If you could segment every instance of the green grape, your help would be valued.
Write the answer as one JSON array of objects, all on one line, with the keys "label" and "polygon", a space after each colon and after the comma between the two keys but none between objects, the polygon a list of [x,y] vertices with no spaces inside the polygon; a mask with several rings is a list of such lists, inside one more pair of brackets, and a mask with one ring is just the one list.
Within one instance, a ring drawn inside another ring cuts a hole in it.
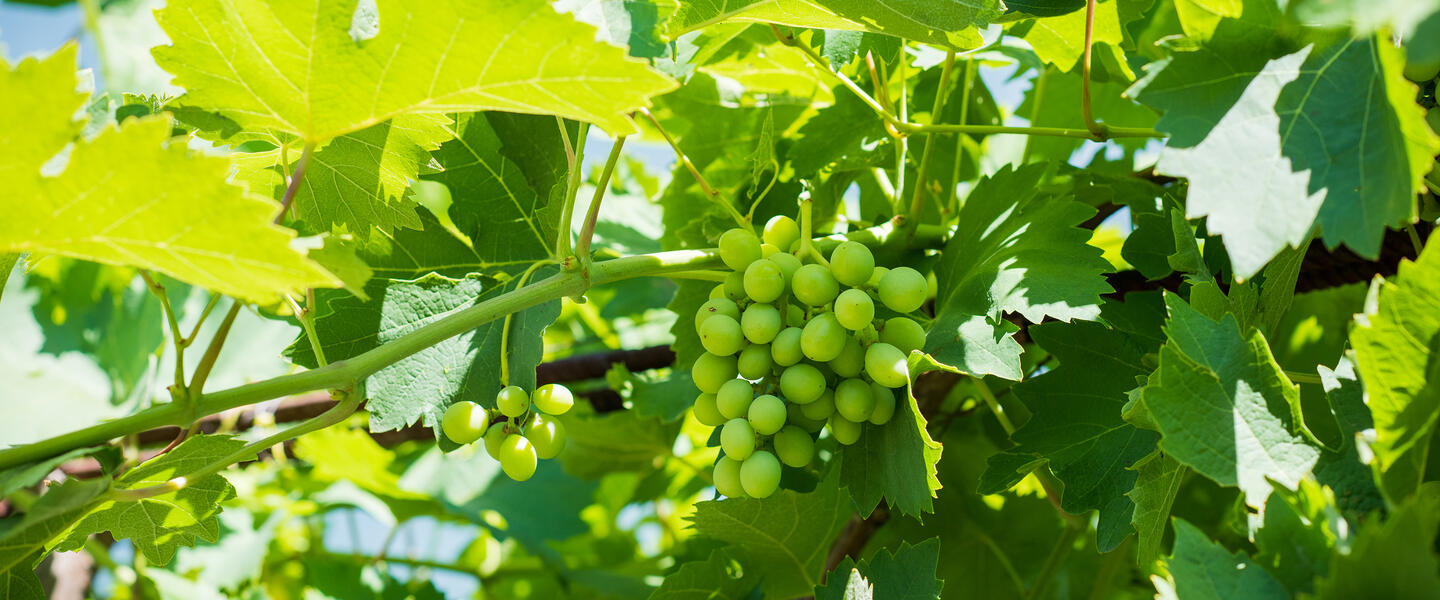
[{"label": "green grape", "polygon": [[1404,77],[1415,83],[1426,83],[1436,78],[1437,74],[1440,74],[1440,61],[1429,61],[1425,62],[1417,61],[1407,61],[1403,69],[1403,73]]},{"label": "green grape", "polygon": [[855,443],[859,438],[862,431],[862,426],[858,423],[847,420],[837,412],[829,417],[827,425],[833,438],[839,443],[843,445],[850,445]]},{"label": "green grape", "polygon": [[815,366],[802,363],[788,367],[781,375],[780,382],[780,390],[785,399],[796,404],[807,404],[814,401],[821,396],[825,390],[825,377]]},{"label": "green grape", "polygon": [[896,388],[904,386],[908,380],[908,371],[905,354],[890,344],[881,342],[873,344],[867,349],[865,358],[866,372],[873,381],[890,388]]},{"label": "green grape", "polygon": [[702,345],[709,353],[721,356],[731,356],[740,350],[744,342],[741,326],[737,320],[725,315],[714,315],[704,321],[699,333]]},{"label": "green grape", "polygon": [[737,304],[727,298],[713,298],[700,306],[695,315],[695,329],[698,334],[704,321],[711,316],[718,315],[724,315],[736,320],[741,320],[741,313]]},{"label": "green grape", "polygon": [[890,270],[880,282],[878,290],[880,298],[884,305],[897,312],[904,313],[912,312],[924,304],[927,297],[928,286],[925,276],[914,269],[907,267],[900,267]]},{"label": "green grape", "polygon": [[732,498],[742,498],[746,496],[744,488],[741,484],[740,473],[742,462],[723,455],[714,465],[712,475],[714,486],[719,494]]},{"label": "green grape", "polygon": [[717,397],[715,394],[703,393],[697,396],[692,409],[697,420],[704,425],[712,427],[717,427],[723,425],[726,419],[719,410],[717,404]]},{"label": "green grape", "polygon": [[776,365],[787,367],[800,362],[803,358],[803,353],[801,348],[802,328],[792,326],[781,331],[771,344],[771,355]]},{"label": "green grape", "polygon": [[755,433],[752,427],[745,418],[733,418],[722,427],[720,437],[721,447],[725,454],[737,460],[743,460],[749,457],[755,448]]},{"label": "green grape", "polygon": [[1433,131],[1440,132],[1440,106],[1432,107],[1426,112],[1426,121]]},{"label": "green grape", "polygon": [[875,309],[873,302],[867,293],[859,289],[849,289],[839,294],[834,303],[834,313],[837,320],[841,325],[850,330],[855,331],[870,325],[874,319]]},{"label": "green grape", "polygon": [[566,413],[573,407],[574,401],[573,393],[566,386],[558,384],[547,384],[537,389],[532,398],[535,405],[542,412],[552,415],[560,415]]},{"label": "green grape", "polygon": [[806,357],[817,362],[827,362],[839,356],[843,350],[846,338],[846,331],[836,318],[833,313],[824,313],[813,318],[806,324],[802,331],[801,348]]},{"label": "green grape", "polygon": [[915,321],[906,317],[893,317],[885,321],[884,326],[879,335],[879,341],[892,345],[907,355],[912,351],[922,349],[926,339],[926,334],[922,326]]},{"label": "green grape", "polygon": [[782,249],[787,249],[800,240],[801,234],[799,226],[793,218],[783,215],[777,215],[768,220],[763,228],[762,237],[765,242],[772,244]]},{"label": "green grape", "polygon": [[745,310],[740,321],[741,327],[745,338],[756,344],[767,344],[771,342],[783,327],[780,311],[770,304],[756,304],[752,305]]},{"label": "green grape", "polygon": [[718,356],[707,352],[702,354],[695,362],[691,372],[693,380],[699,390],[708,393],[717,393],[724,383],[735,378],[738,373],[737,366],[737,359],[732,356]]},{"label": "green grape", "polygon": [[822,306],[832,301],[839,293],[838,283],[830,271],[823,266],[816,264],[804,265],[797,269],[791,279],[791,285],[794,297],[809,306]]},{"label": "green grape", "polygon": [[837,375],[843,378],[856,377],[864,370],[864,349],[855,336],[848,336],[845,344],[839,356],[827,363],[831,370]]},{"label": "green grape", "polygon": [[526,391],[517,386],[506,386],[497,395],[497,406],[501,413],[508,417],[517,417],[523,414],[529,409],[530,399]]},{"label": "green grape", "polygon": [[786,325],[789,327],[803,327],[807,319],[804,309],[791,304],[786,306]]},{"label": "green grape", "polygon": [[487,453],[496,460],[500,460],[500,447],[509,434],[506,430],[509,422],[499,422],[490,426],[484,436],[484,443]]},{"label": "green grape", "polygon": [[825,389],[819,398],[809,403],[802,406],[802,412],[809,419],[822,421],[829,418],[835,412],[834,393],[831,389]]},{"label": "green grape", "polygon": [[768,258],[780,252],[779,248],[771,244],[765,243],[761,243],[761,258]]},{"label": "green grape", "polygon": [[788,284],[792,279],[794,275],[802,265],[801,261],[792,254],[781,252],[768,257],[767,258],[781,268],[785,280]]},{"label": "green grape", "polygon": [[744,286],[744,271],[736,271],[728,274],[723,284],[726,298],[736,302],[745,301],[747,297]]},{"label": "green grape", "polygon": [[745,416],[753,400],[754,394],[753,386],[748,381],[741,379],[733,379],[724,383],[716,395],[716,404],[720,413],[727,420]]},{"label": "green grape", "polygon": [[771,373],[774,364],[771,354],[771,347],[767,344],[751,344],[743,349],[738,356],[737,365],[739,375],[747,379],[758,380]]},{"label": "green grape", "polygon": [[499,459],[503,471],[511,478],[516,481],[525,481],[531,478],[536,471],[538,455],[535,447],[530,440],[521,435],[510,435],[500,444],[499,453]]},{"label": "green grape", "polygon": [[891,420],[896,410],[897,402],[894,391],[877,383],[871,382],[870,386],[875,400],[874,408],[869,417],[869,422],[876,425],[884,425]]},{"label": "green grape", "polygon": [[811,404],[803,405],[791,403],[787,403],[787,426],[797,426],[809,432],[817,432],[824,426],[825,422],[822,418],[821,420],[812,419],[804,414],[804,409],[815,404],[812,402]]},{"label": "green grape", "polygon": [[762,259],[750,264],[744,272],[743,279],[744,289],[748,297],[756,302],[765,303],[772,302],[780,297],[785,289],[785,279],[783,271],[776,263]]},{"label": "green grape", "polygon": [[763,498],[770,496],[778,489],[781,475],[781,465],[774,455],[764,450],[755,452],[743,462],[740,471],[740,480],[745,491],[750,497]]},{"label": "green grape", "polygon": [[476,403],[468,401],[462,401],[450,405],[446,410],[442,419],[442,430],[449,439],[459,444],[469,444],[481,439],[489,423],[485,411]]},{"label": "green grape", "polygon": [[806,431],[796,425],[787,425],[774,435],[773,441],[775,452],[782,463],[792,467],[804,467],[810,464],[814,454],[814,440]]},{"label": "green grape", "polygon": [[719,239],[719,252],[725,265],[736,271],[743,271],[753,262],[762,258],[761,241],[753,232],[737,228],[726,231]]},{"label": "green grape", "polygon": [[880,282],[889,271],[888,267],[880,266],[875,266],[870,278],[865,282],[864,287],[872,289],[878,288]]},{"label": "green grape", "polygon": [[862,286],[871,276],[875,266],[875,260],[869,248],[857,242],[851,241],[846,241],[837,246],[832,252],[830,258],[830,269],[838,282],[850,286]]},{"label": "green grape", "polygon": [[524,428],[524,435],[534,447],[537,457],[541,459],[550,459],[558,455],[564,447],[566,440],[565,430],[559,420],[540,414],[534,414]]},{"label": "green grape", "polygon": [[786,404],[776,396],[767,394],[758,397],[750,404],[747,414],[747,418],[755,432],[761,435],[771,435],[777,432],[785,425],[787,414]]},{"label": "green grape", "polygon": [[860,379],[852,378],[841,381],[835,389],[835,400],[836,412],[849,421],[857,423],[863,422],[869,418],[875,407],[875,398],[869,384]]},{"label": "green grape", "polygon": [[720,283],[712,288],[708,296],[708,300],[713,300],[719,298],[724,298],[728,299],[726,295],[726,289],[724,283]]}]

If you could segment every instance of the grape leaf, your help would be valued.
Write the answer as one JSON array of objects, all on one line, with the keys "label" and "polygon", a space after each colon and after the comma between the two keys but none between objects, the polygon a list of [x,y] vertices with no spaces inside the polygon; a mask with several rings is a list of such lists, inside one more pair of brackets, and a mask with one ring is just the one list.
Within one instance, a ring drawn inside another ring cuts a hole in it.
[{"label": "grape leaf", "polygon": [[1372,469],[1362,458],[1356,441],[1357,436],[1374,427],[1370,408],[1366,406],[1364,389],[1357,377],[1354,364],[1348,355],[1342,358],[1333,370],[1321,365],[1318,370],[1329,407],[1338,424],[1341,442],[1339,448],[1326,448],[1316,465],[1313,473],[1316,480],[1333,490],[1337,498],[1336,504],[1348,514],[1366,514],[1384,509],[1385,504]]},{"label": "grape leaf", "polygon": [[364,129],[403,114],[494,110],[557,115],[594,123],[616,134],[635,130],[625,113],[647,105],[649,97],[668,91],[674,83],[610,45],[594,41],[595,29],[556,12],[546,3],[481,2],[458,4],[440,1],[377,0],[378,33],[358,44],[350,32],[355,3],[333,0],[302,4],[281,2],[234,6],[222,0],[192,0],[167,4],[156,16],[173,44],[154,49],[155,58],[187,92],[176,103],[214,111],[241,124],[246,130],[288,133],[316,143]]},{"label": "grape leaf", "polygon": [[1170,519],[1170,512],[1181,485],[1190,471],[1172,458],[1157,450],[1148,456],[1138,461],[1129,468],[1137,472],[1133,489],[1126,494],[1134,504],[1131,522],[1137,534],[1137,564],[1144,568],[1150,567],[1159,556],[1165,525]]},{"label": "grape leaf", "polygon": [[1403,261],[1393,279],[1374,283],[1364,314],[1357,317],[1350,336],[1361,381],[1365,383],[1365,401],[1374,419],[1375,438],[1370,444],[1382,489],[1394,503],[1414,492],[1422,480],[1440,405],[1440,324],[1440,250],[1430,244],[1415,262]]},{"label": "grape leaf", "polygon": [[132,118],[118,128],[106,128],[96,138],[74,144],[60,173],[47,177],[40,169],[78,135],[81,124],[71,118],[84,96],[74,96],[76,46],[69,45],[42,61],[28,58],[13,69],[0,61],[0,95],[12,99],[8,117],[0,117],[0,142],[23,151],[9,152],[0,161],[0,184],[12,197],[29,199],[15,204],[0,225],[0,253],[56,254],[111,264],[134,266],[162,272],[220,293],[258,301],[270,301],[285,293],[340,284],[336,278],[288,246],[291,236],[272,223],[274,204],[229,183],[226,160],[190,152],[182,141],[170,141],[171,129],[167,117]]},{"label": "grape leaf", "polygon": [[[1036,19],[1023,38],[1029,43],[1041,60],[1055,66],[1060,72],[1068,72],[1075,68],[1084,51],[1086,11],[1076,11],[1061,15]],[[1095,5],[1093,24],[1093,42],[1104,45],[1091,52],[1102,52],[1111,51],[1123,41],[1122,26],[1118,9],[1119,0],[1099,0]],[[1099,97],[1110,97],[1106,94]]]},{"label": "grape leaf", "polygon": [[1046,323],[1028,328],[1033,340],[1061,362],[1059,366],[1043,375],[1014,386],[1013,391],[1033,414],[1010,438],[1018,445],[1010,451],[1048,460],[1053,474],[1065,484],[1060,507],[1074,515],[1099,510],[1098,549],[1109,552],[1129,535],[1134,504],[1125,494],[1135,487],[1138,473],[1129,467],[1154,451],[1159,435],[1127,423],[1121,416],[1128,392],[1151,370],[1145,363],[1145,355],[1157,351],[1160,344],[1143,333],[1160,328],[1165,318],[1158,294],[1131,294],[1125,303],[1106,302],[1102,307],[1101,318],[1115,325],[1112,329],[1094,322]]},{"label": "grape leaf", "polygon": [[0,529],[0,589],[5,597],[17,600],[43,600],[49,596],[34,573],[38,564],[51,547],[53,540],[71,528],[94,509],[100,495],[109,488],[109,481],[104,478],[92,480],[70,479],[46,493],[38,504],[18,522],[5,529]]},{"label": "grape leaf", "polygon": [[[500,348],[505,319],[500,318],[426,348],[366,378],[371,431],[389,431],[420,422],[434,429],[439,440],[439,424],[444,411],[451,403],[468,400],[493,409],[500,384],[499,355],[507,352],[511,384],[532,390],[535,385],[535,367],[542,355],[541,333],[559,316],[560,303],[558,299],[514,313],[508,348]],[[371,301],[365,302],[341,292],[317,294],[317,303],[328,308],[317,318],[316,329],[328,361],[348,359],[515,287],[518,277],[503,283],[489,277],[474,275],[459,280],[431,274],[412,281],[374,279],[366,288]],[[285,351],[296,363],[313,368],[317,365],[308,341],[302,336]],[[548,270],[540,270],[535,278],[543,278]]]},{"label": "grape leaf", "polygon": [[404,489],[399,486],[399,475],[390,469],[395,455],[381,446],[367,433],[361,430],[330,427],[303,436],[298,439],[294,448],[295,456],[314,465],[314,478],[323,481],[347,481],[375,494],[400,499],[421,499],[427,497]]},{"label": "grape leaf", "polygon": [[482,273],[497,265],[477,254],[472,246],[444,226],[433,213],[422,207],[416,209],[421,225],[419,229],[408,229],[391,232],[376,232],[360,253],[360,257],[370,266],[375,277],[397,280],[414,279],[430,273],[435,273],[452,278],[462,278],[471,273]]},{"label": "grape leaf", "polygon": [[1197,51],[1177,53],[1153,66],[1129,94],[1164,113],[1155,126],[1170,136],[1157,165],[1157,172],[1189,178],[1188,217],[1206,217],[1207,230],[1223,239],[1237,279],[1248,279],[1285,247],[1298,247],[1317,225],[1328,248],[1343,244],[1363,257],[1376,258],[1385,229],[1414,218],[1414,195],[1423,191],[1422,179],[1440,148],[1440,141],[1423,122],[1423,112],[1414,104],[1415,88],[1400,75],[1403,59],[1390,43],[1375,39],[1344,40],[1325,46],[1311,44],[1291,53],[1274,6],[1251,1],[1241,20],[1223,20],[1212,39]]},{"label": "grape leaf", "polygon": [[1173,525],[1176,532],[1176,540],[1172,554],[1167,561],[1174,584],[1174,597],[1190,600],[1270,599],[1283,600],[1290,597],[1282,584],[1242,552],[1229,552],[1219,544],[1206,538],[1205,534],[1185,520],[1175,519]]},{"label": "grape leaf", "polygon": [[[196,538],[215,543],[220,533],[218,517],[222,509],[221,504],[235,497],[235,488],[220,474],[211,474],[187,480],[183,488],[136,501],[107,501],[102,503],[78,525],[57,550],[73,550],[81,547],[87,535],[108,531],[116,539],[130,539],[147,560],[159,566],[170,562],[179,546],[194,546]],[[165,484],[176,477],[182,477],[227,457],[246,444],[241,440],[223,435],[197,435],[188,438],[169,452],[129,470],[115,480],[115,486],[124,489],[138,489]]]},{"label": "grape leaf", "polygon": [[858,441],[842,449],[841,456],[841,485],[845,487],[860,513],[867,516],[876,508],[883,496],[888,506],[895,507],[903,514],[918,516],[934,510],[932,500],[941,484],[936,475],[936,464],[941,458],[942,446],[931,438],[926,428],[926,420],[920,411],[913,395],[913,381],[932,366],[920,354],[913,354],[910,360],[911,377],[905,398],[901,399],[891,420],[882,426],[866,426]]},{"label": "grape leaf", "polygon": [[[859,573],[868,585],[872,587],[874,596],[878,598],[904,600],[938,600],[944,583],[935,577],[940,553],[940,538],[935,537],[915,545],[903,541],[894,553],[882,548],[875,555],[856,564],[853,559],[847,556],[828,574],[826,584],[815,588],[815,600],[840,600],[851,597],[855,572]],[[839,575],[850,573],[848,578]]]},{"label": "grape leaf", "polygon": [[664,423],[671,423],[683,418],[693,404],[694,395],[698,391],[695,387],[689,371],[673,370],[662,378],[632,377],[632,387],[627,398],[637,416],[644,418],[657,418]]},{"label": "grape leaf", "polygon": [[1013,312],[1036,324],[1049,317],[1061,321],[1095,318],[1099,313],[1099,295],[1111,291],[1101,274],[1111,269],[1100,249],[1086,244],[1091,232],[1076,227],[1096,211],[1069,198],[1054,198],[1038,195],[1038,184],[1047,167],[1041,164],[1015,168],[1007,167],[977,183],[958,214],[960,226],[945,247],[935,268],[939,286],[936,318],[923,349],[939,363],[977,376],[989,374],[1013,380],[1021,379],[1019,356],[1022,348],[1012,338],[1016,326],[1000,320],[1003,313]]},{"label": "grape leaf", "polygon": [[852,514],[852,504],[839,492],[836,471],[831,474],[810,493],[782,490],[765,499],[742,498],[700,502],[690,519],[701,534],[730,544],[740,551],[738,557],[748,572],[754,570],[761,575],[761,592],[778,597],[797,597],[811,593],[823,574],[825,557],[831,542]]},{"label": "grape leaf", "polygon": [[1312,469],[1320,455],[1299,418],[1299,392],[1274,362],[1264,336],[1255,330],[1244,336],[1231,314],[1218,321],[1207,318],[1169,292],[1164,299],[1170,315],[1165,328],[1169,340],[1160,351],[1159,368],[1151,375],[1142,393],[1143,405],[1161,432],[1160,448],[1168,455],[1224,486],[1238,486],[1251,506],[1260,507],[1271,491],[1270,480],[1291,489]]},{"label": "grape leaf", "polygon": [[1245,0],[1175,0],[1175,8],[1181,27],[1187,36],[1197,39],[1209,39],[1224,18],[1237,18],[1243,15],[1246,4]]},{"label": "grape leaf", "polygon": [[734,561],[724,550],[713,550],[706,560],[686,562],[673,573],[667,576],[662,584],[649,596],[649,600],[746,600],[758,582],[754,571],[735,568]]},{"label": "grape leaf", "polygon": [[1408,62],[1423,64],[1440,61],[1440,44],[1436,43],[1435,36],[1440,33],[1440,3],[1435,0],[1370,0],[1358,2],[1354,0],[1294,0],[1286,5],[1288,11],[1302,23],[1335,26],[1351,26],[1355,35],[1364,35],[1382,31],[1392,32],[1405,42]]},{"label": "grape leaf", "polygon": [[18,253],[0,253],[0,299],[3,299],[3,294],[5,286],[16,264],[21,262],[22,255]]},{"label": "grape leaf", "polygon": [[1263,523],[1253,534],[1258,551],[1253,558],[1292,591],[1312,592],[1315,579],[1327,573],[1333,546],[1343,532],[1333,531],[1338,522],[1333,493],[1311,479],[1301,481],[1296,493],[1277,488],[1266,501],[1263,516]]},{"label": "grape leaf", "polygon": [[643,418],[631,411],[619,411],[603,414],[580,415],[574,410],[558,417],[565,427],[567,440],[562,460],[567,472],[586,479],[596,478],[611,472],[626,471],[648,471],[656,466],[657,460],[670,456],[675,437],[679,430],[679,422],[665,425],[653,418]]},{"label": "grape leaf", "polygon": [[887,160],[893,160],[893,152],[883,123],[873,110],[854,94],[844,90],[839,90],[834,104],[820,109],[800,127],[786,155],[797,174],[808,175],[816,173],[823,169],[848,170],[878,166]]},{"label": "grape leaf", "polygon": [[974,48],[982,42],[974,28],[986,24],[1003,13],[1003,5],[997,0],[943,0],[930,2],[906,0],[703,0],[680,3],[668,26],[672,37],[715,23],[728,20],[769,22],[798,27],[873,32],[960,49]]},{"label": "grape leaf", "polygon": [[[1064,73],[1052,68],[1046,69],[1044,86],[1032,88],[1016,111],[1020,115],[1029,116],[1032,125],[1038,127],[1083,128],[1080,113],[1069,108],[1080,105],[1082,94],[1082,79],[1078,72]],[[1111,126],[1146,128],[1154,127],[1157,117],[1155,111],[1124,96],[1125,84],[1115,81],[1091,81],[1092,110],[1098,119]],[[1060,162],[1068,161],[1073,153],[1087,142],[1071,138],[1035,136],[1028,141],[1029,155],[1047,157]],[[1119,138],[1111,142],[1127,148],[1140,148],[1150,141],[1144,138]],[[1132,180],[1123,184],[1134,186],[1145,182]],[[1089,172],[1080,172],[1080,176],[1088,176]],[[1168,234],[1168,220],[1164,228]],[[1036,115],[1037,105],[1040,109]]]},{"label": "grape leaf", "polygon": [[1383,520],[1368,518],[1354,535],[1349,553],[1334,553],[1329,566],[1329,575],[1316,584],[1316,597],[1322,600],[1365,597],[1386,598],[1440,598],[1440,563],[1434,551],[1433,543],[1440,525],[1440,484],[1431,482],[1424,485]]}]

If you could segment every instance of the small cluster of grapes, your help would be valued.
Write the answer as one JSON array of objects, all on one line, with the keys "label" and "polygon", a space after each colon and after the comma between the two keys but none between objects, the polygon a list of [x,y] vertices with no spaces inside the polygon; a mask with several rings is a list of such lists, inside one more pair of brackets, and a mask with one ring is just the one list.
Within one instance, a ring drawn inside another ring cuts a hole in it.
[{"label": "small cluster of grapes", "polygon": [[442,420],[442,430],[449,439],[460,444],[469,444],[483,438],[487,453],[500,462],[504,472],[515,481],[525,481],[532,477],[537,467],[537,460],[553,458],[563,449],[566,438],[562,423],[553,417],[563,414],[572,408],[574,401],[572,392],[562,384],[547,384],[536,389],[532,396],[518,386],[506,386],[497,395],[497,410],[486,410],[473,402],[463,401],[448,406]]},{"label": "small cluster of grapes", "polygon": [[[893,389],[908,383],[907,354],[923,345],[926,331],[915,321],[902,315],[919,309],[927,297],[928,285],[924,276],[914,269],[877,267],[870,249],[850,240],[833,249],[827,266],[813,256],[797,256],[801,234],[795,220],[780,215],[766,223],[761,239],[749,230],[733,229],[720,236],[719,247],[722,260],[733,271],[695,314],[695,326],[706,351],[696,362],[691,373],[701,393],[694,403],[694,414],[701,423],[719,428],[723,454],[712,470],[716,490],[727,497],[768,497],[778,489],[782,464],[797,468],[809,465],[814,455],[815,435],[825,428],[838,443],[848,445],[859,440],[864,422],[883,425],[893,417],[897,405]],[[898,316],[876,318],[877,301]]]}]

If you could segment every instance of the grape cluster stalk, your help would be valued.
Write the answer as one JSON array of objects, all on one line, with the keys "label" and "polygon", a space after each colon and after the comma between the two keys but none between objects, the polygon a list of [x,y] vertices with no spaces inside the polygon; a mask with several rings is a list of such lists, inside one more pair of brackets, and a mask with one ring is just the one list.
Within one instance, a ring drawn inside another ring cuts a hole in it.
[{"label": "grape cluster stalk", "polygon": [[800,228],[792,217],[778,216],[767,222],[760,236],[743,227],[726,231],[719,239],[720,258],[731,271],[695,314],[695,327],[705,351],[696,362],[691,373],[700,393],[694,403],[694,416],[703,424],[718,428],[722,454],[712,470],[715,487],[723,496],[765,498],[779,489],[783,466],[802,468],[813,462],[817,435],[827,435],[843,446],[857,443],[866,424],[885,425],[896,413],[896,390],[908,382],[907,355],[924,344],[924,327],[906,315],[922,307],[929,288],[925,276],[912,268],[877,266],[871,250],[858,242],[844,242],[834,248],[828,260],[802,243]]}]

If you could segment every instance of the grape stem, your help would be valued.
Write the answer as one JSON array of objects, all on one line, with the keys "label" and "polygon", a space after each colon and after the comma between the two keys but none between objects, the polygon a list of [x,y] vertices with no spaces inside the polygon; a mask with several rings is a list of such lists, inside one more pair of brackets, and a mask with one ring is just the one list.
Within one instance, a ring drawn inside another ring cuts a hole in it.
[{"label": "grape stem", "polygon": [[323,347],[316,333],[314,316],[309,307],[313,302],[303,307],[291,295],[287,294],[286,299],[304,331],[318,366],[325,366],[328,362],[324,354]]},{"label": "grape stem", "polygon": [[712,187],[699,170],[679,146],[675,139],[660,123],[648,109],[642,108],[638,111],[644,115],[676,153],[677,159],[689,172],[701,188],[704,196],[724,209],[739,227],[749,229],[750,223],[738,210],[720,196],[720,192]]},{"label": "grape stem", "polygon": [[1082,118],[1087,130],[1098,137],[1104,137],[1107,129],[1104,124],[1095,121],[1092,111],[1090,87],[1093,44],[1093,35],[1096,0],[1087,0],[1082,71],[1082,93],[1081,102]]},{"label": "grape stem", "polygon": [[[914,191],[906,222],[912,225],[919,224],[926,197],[926,179],[933,154],[934,145],[939,141],[934,133],[927,136],[914,183]],[[940,119],[951,78],[955,61],[955,54],[954,50],[949,50],[942,71],[931,113],[930,119],[933,124]]]},{"label": "grape stem", "polygon": [[581,231],[576,249],[576,255],[583,265],[588,265],[591,259],[590,250],[602,201],[609,186],[609,183],[627,137],[622,135],[617,137],[614,142],[598,182]]},{"label": "grape stem", "polygon": [[576,143],[572,145],[563,118],[556,116],[557,122],[565,151],[568,165],[567,184],[555,246],[553,257],[561,259],[572,255],[571,228],[574,206],[580,183],[584,149],[589,127],[588,123],[580,123]]},{"label": "grape stem", "polygon": [[[509,353],[509,336],[515,312],[505,314],[501,332],[500,373],[500,384],[502,388],[510,385]],[[530,277],[539,268],[548,264],[554,264],[554,261],[545,260],[535,262],[524,271],[517,280],[516,289],[523,288]]]},{"label": "grape stem", "polygon": [[139,273],[149,290],[158,298],[169,327],[176,354],[175,363],[174,383],[171,392],[174,397],[187,397],[184,373],[184,353],[186,344],[179,327],[178,320],[170,302],[165,288],[155,280],[148,271],[141,269]]},{"label": "grape stem", "polygon": [[812,257],[820,264],[828,267],[829,263],[815,247],[813,237],[813,229],[812,208],[813,202],[807,193],[799,202],[799,208],[801,239],[797,255],[802,256],[808,255]]}]

